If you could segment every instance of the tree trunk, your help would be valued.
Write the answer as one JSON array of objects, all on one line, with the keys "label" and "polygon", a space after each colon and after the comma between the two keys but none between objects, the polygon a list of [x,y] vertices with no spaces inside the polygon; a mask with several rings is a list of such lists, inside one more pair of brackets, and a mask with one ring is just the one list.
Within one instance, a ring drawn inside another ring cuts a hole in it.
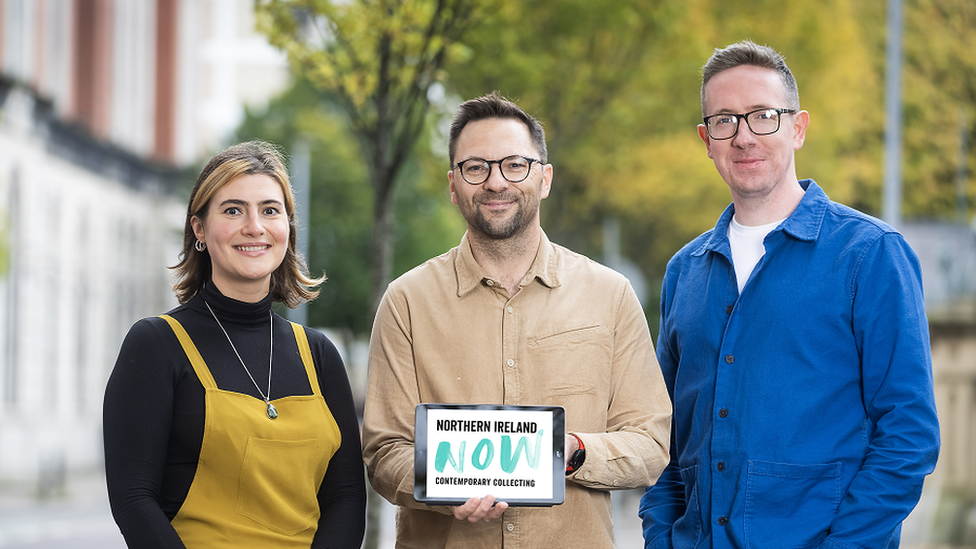
[{"label": "tree trunk", "polygon": [[[383,181],[377,186],[373,211],[374,221],[370,255],[371,259],[370,311],[374,315],[387,286],[392,278],[394,209],[393,200],[393,188],[392,181]],[[387,175],[386,179],[392,179],[392,175]]]},{"label": "tree trunk", "polygon": [[[371,279],[370,292],[370,312],[374,316],[386,288],[392,278],[394,209],[393,198],[393,184],[395,176],[392,170],[374,166],[372,172],[375,176],[373,217],[374,217],[370,256],[370,275]],[[366,528],[363,549],[378,549],[381,530],[382,497],[373,490],[371,485],[367,482],[367,495]]]}]

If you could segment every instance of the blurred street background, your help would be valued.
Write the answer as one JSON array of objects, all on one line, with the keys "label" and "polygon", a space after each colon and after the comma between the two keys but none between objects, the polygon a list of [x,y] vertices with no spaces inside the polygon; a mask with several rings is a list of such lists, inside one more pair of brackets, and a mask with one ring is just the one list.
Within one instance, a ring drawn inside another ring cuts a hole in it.
[{"label": "blurred street background", "polygon": [[[921,502],[904,526],[902,548],[976,549],[976,76],[976,3],[971,0],[807,0],[730,3],[718,0],[99,0],[0,0],[0,548],[112,548],[125,546],[109,514],[102,469],[101,406],[103,391],[125,333],[134,321],[175,307],[168,267],[178,261],[188,192],[203,162],[231,142],[264,138],[287,150],[300,215],[299,243],[314,273],[330,277],[317,301],[282,315],[325,331],[341,350],[358,403],[366,391],[366,347],[376,301],[392,278],[457,244],[465,227],[447,193],[447,124],[462,100],[497,90],[543,120],[555,175],[552,195],[543,202],[542,225],[551,239],[615,268],[631,279],[656,337],[660,281],[668,258],[693,237],[712,227],[730,195],[698,140],[700,68],[715,48],[747,38],[782,51],[799,82],[801,106],[812,114],[806,142],[796,156],[798,177],[815,179],[831,198],[887,220],[904,234],[921,258],[943,445],[937,470],[928,478]],[[618,547],[641,547],[636,490],[613,496]],[[366,548],[392,548],[393,508],[375,499]]]}]

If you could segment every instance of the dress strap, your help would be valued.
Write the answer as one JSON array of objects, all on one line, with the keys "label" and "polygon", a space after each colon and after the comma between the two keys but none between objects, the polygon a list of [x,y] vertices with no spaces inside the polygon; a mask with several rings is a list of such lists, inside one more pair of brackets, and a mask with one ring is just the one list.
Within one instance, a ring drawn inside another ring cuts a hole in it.
[{"label": "dress strap", "polygon": [[306,370],[311,386],[311,390],[315,396],[321,396],[321,392],[310,349],[306,334],[303,326],[297,323],[291,322],[300,353],[301,358]]},{"label": "dress strap", "polygon": [[187,333],[182,325],[175,319],[168,315],[160,315],[171,327],[181,344],[186,355],[190,361],[198,378],[205,389],[217,389],[216,383],[198,350]]}]

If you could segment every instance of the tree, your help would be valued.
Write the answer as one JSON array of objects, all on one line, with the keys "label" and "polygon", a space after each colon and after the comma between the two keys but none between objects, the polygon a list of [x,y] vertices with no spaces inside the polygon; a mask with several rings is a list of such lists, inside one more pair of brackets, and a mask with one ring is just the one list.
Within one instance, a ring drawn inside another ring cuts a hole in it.
[{"label": "tree", "polygon": [[[339,107],[333,104],[306,80],[300,79],[261,111],[248,111],[235,136],[236,141],[261,139],[289,148],[298,137],[305,140],[316,153],[311,156],[308,239],[308,261],[312,275],[327,274],[328,280],[320,288],[320,296],[307,307],[309,325],[349,330],[349,334],[368,335],[372,320],[369,279],[365,274],[370,270],[369,246],[372,226],[370,188],[367,174],[346,118]],[[395,272],[401,272],[439,253],[457,241],[463,229],[446,197],[446,182],[439,165],[435,167],[429,155],[415,154],[404,165],[404,182],[393,203],[400,221],[392,234],[397,244],[393,258]]]},{"label": "tree", "polygon": [[[972,209],[968,206],[976,194],[967,183],[976,169],[976,56],[972,55],[976,48],[976,3],[968,0],[916,0],[906,3],[904,14],[904,113],[903,206],[906,217],[953,219],[960,213],[967,219]],[[962,197],[956,195],[959,175],[964,176]]]},{"label": "tree", "polygon": [[311,0],[266,0],[257,3],[259,26],[269,37],[272,43],[286,52],[296,69],[344,110],[362,149],[373,193],[373,229],[370,248],[371,274],[371,312],[392,276],[393,195],[398,176],[426,126],[432,87],[445,78],[441,68],[450,57],[461,53],[458,42],[477,14],[474,0],[355,0],[341,1]]}]

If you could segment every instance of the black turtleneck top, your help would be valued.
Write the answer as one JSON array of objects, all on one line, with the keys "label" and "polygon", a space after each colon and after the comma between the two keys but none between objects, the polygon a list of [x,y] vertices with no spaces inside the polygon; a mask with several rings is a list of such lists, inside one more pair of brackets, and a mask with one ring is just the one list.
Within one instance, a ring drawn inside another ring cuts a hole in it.
[{"label": "black turtleneck top", "polygon": [[[163,318],[153,317],[138,321],[128,332],[106,389],[103,416],[107,485],[113,514],[129,547],[147,548],[184,548],[170,522],[182,506],[194,477],[204,434],[205,392],[174,332]],[[270,399],[312,393],[290,322],[271,312],[271,295],[257,303],[246,303],[226,297],[210,282],[199,295],[167,313],[182,324],[202,356],[220,389],[262,398],[208,309],[207,302],[220,320],[261,390],[266,393],[271,342],[269,322],[273,321],[274,349]],[[322,394],[341,431],[342,443],[330,462],[318,495],[321,515],[312,548],[360,548],[365,526],[365,489],[358,421],[349,384],[340,355],[324,333],[305,328]]]}]

